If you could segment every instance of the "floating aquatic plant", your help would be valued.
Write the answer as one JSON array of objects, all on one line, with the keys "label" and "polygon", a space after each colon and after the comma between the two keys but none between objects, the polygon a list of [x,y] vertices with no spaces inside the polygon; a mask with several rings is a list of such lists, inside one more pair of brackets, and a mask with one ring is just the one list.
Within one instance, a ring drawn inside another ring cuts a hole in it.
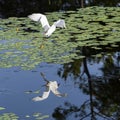
[{"label": "floating aquatic plant", "polygon": [[19,117],[15,114],[13,113],[2,113],[4,114],[0,115],[0,120],[18,120]]},{"label": "floating aquatic plant", "polygon": [[52,13],[46,13],[47,18],[50,22],[51,23],[58,19],[59,18],[64,18],[66,22],[66,26],[67,28],[63,30],[60,29],[53,34],[50,38],[44,38],[42,34],[41,35],[42,31],[41,24],[37,23],[25,18],[21,18],[11,17],[7,19],[1,19],[0,22],[0,62],[0,67],[4,67],[4,68],[8,67],[19,66],[24,69],[31,69],[35,67],[37,65],[42,62],[59,63],[59,64],[68,63],[72,61],[74,59],[82,58],[84,57],[81,52],[81,51],[82,50],[77,48],[87,46],[89,47],[96,50],[100,50],[102,46],[106,47],[104,46],[111,44],[112,47],[117,47],[116,44],[120,42],[120,8],[118,7],[86,7],[88,8],[83,8],[79,9],[76,11],[70,11],[63,13],[54,12]]},{"label": "floating aquatic plant", "polygon": [[0,110],[4,110],[5,108],[4,107],[0,107]]},{"label": "floating aquatic plant", "polygon": [[[36,112],[38,113],[33,113],[33,115],[27,115],[26,114],[25,119],[29,118],[28,119],[30,118],[34,120],[46,120],[44,119],[49,118],[49,115],[44,115],[41,113]],[[0,120],[19,120],[20,116],[19,118],[16,114],[12,113],[4,113],[0,115]]]}]

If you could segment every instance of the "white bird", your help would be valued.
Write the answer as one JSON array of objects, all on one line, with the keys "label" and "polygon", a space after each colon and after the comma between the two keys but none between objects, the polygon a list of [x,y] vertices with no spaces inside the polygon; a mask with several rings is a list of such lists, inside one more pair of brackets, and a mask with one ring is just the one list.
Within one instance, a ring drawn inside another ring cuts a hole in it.
[{"label": "white bird", "polygon": [[59,97],[63,97],[67,95],[66,94],[62,94],[56,89],[58,89],[58,85],[56,81],[47,81],[46,87],[46,91],[44,92],[43,92],[42,96],[38,96],[33,98],[32,100],[35,101],[41,101],[48,98],[48,97],[50,93],[51,90],[55,95]]},{"label": "white bird", "polygon": [[34,13],[28,16],[31,20],[41,22],[42,28],[44,29],[44,33],[46,37],[52,36],[51,35],[56,29],[56,27],[65,28],[66,28],[65,21],[62,19],[57,20],[59,21],[54,22],[52,26],[50,26],[48,21],[45,15],[38,13]]}]

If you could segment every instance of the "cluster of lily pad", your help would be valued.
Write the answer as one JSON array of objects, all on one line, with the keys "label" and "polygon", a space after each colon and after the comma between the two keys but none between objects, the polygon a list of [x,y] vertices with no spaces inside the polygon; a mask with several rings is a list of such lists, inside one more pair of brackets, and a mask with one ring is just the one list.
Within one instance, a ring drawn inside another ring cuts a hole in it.
[{"label": "cluster of lily pad", "polygon": [[60,18],[65,19],[67,29],[59,29],[54,32],[51,37],[47,38],[44,38],[42,29],[41,24],[36,22],[31,21],[28,17],[23,18],[19,18],[13,17],[6,19],[0,19],[0,62],[0,67],[8,67],[19,66],[23,68],[24,69],[31,69],[35,67],[37,65],[42,62],[59,63],[59,64],[68,63],[72,61],[74,60],[72,59],[79,59],[84,57],[81,51],[80,46],[81,48],[85,46],[86,46],[96,50],[101,49],[102,49],[101,46],[105,46],[109,44],[110,44],[111,47],[118,47],[118,43],[120,43],[120,8],[118,7],[90,7],[86,8],[82,8],[75,11],[68,11],[63,13],[57,12],[50,13],[46,13],[48,20],[51,24],[56,20]]},{"label": "cluster of lily pad", "polygon": [[[9,112],[11,113],[6,113],[0,114],[0,120],[19,120],[20,117],[14,113],[13,113]],[[43,115],[42,113],[36,112],[37,113],[33,113],[33,115],[29,116],[31,115],[26,115],[25,118],[26,119],[30,118],[31,120],[31,118],[35,120],[43,120],[50,117],[48,116],[50,115]],[[4,107],[0,107],[0,111],[6,109]]]}]

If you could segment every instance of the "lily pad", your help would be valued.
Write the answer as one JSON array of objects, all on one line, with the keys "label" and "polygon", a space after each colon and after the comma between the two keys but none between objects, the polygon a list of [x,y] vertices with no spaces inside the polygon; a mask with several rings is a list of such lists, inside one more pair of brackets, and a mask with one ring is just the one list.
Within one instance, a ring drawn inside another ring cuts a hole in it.
[{"label": "lily pad", "polygon": [[0,110],[4,110],[5,108],[4,107],[0,107]]},{"label": "lily pad", "polygon": [[[65,29],[58,29],[54,32],[50,38],[44,38],[43,34],[42,33],[43,31],[40,23],[31,21],[29,18],[23,18],[11,17],[7,19],[1,19],[0,23],[1,27],[0,32],[0,67],[2,68],[6,68],[15,66],[19,66],[23,69],[31,69],[35,67],[42,62],[53,63],[57,63],[62,64],[71,62],[74,59],[83,58],[83,56],[79,48],[80,47],[88,46],[89,47],[96,50],[102,50],[102,49],[104,45],[104,49],[107,45],[111,44],[111,47],[117,47],[116,44],[120,42],[120,8],[114,7],[99,7],[95,6],[93,7],[89,7],[85,8],[77,9],[77,11],[60,12],[46,13],[48,19],[51,25],[54,21],[59,19],[60,18],[65,19],[66,24],[67,28]],[[79,52],[81,54],[76,54]]]},{"label": "lily pad", "polygon": [[0,120],[18,120],[19,117],[15,114],[13,113],[2,113],[4,114],[0,115]]}]

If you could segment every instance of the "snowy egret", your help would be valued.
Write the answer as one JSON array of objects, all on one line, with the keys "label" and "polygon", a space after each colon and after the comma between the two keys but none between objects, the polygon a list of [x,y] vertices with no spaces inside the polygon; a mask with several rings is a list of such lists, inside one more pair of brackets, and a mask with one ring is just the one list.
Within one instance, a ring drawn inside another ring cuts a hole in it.
[{"label": "snowy egret", "polygon": [[46,37],[52,36],[51,35],[56,29],[56,27],[62,28],[66,28],[65,21],[62,19],[57,20],[59,21],[54,22],[52,26],[50,26],[48,21],[45,15],[38,13],[34,13],[28,16],[31,20],[40,22],[42,26],[43,30],[44,28],[44,33]]}]

